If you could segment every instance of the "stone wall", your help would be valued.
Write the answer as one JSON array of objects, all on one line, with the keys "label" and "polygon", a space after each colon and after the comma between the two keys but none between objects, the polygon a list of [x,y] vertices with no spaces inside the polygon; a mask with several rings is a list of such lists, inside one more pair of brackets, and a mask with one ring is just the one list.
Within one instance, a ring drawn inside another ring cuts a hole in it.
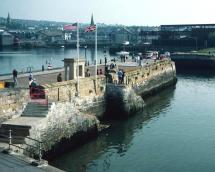
[{"label": "stone wall", "polygon": [[[77,141],[78,140],[70,140],[74,135],[81,132],[86,133],[90,130],[93,129],[93,131],[97,132],[99,124],[99,122],[95,116],[80,112],[81,111],[77,108],[76,103],[80,100],[75,100],[71,102],[57,102],[52,105],[46,118],[42,118],[40,122],[36,124],[31,126],[30,133],[30,137],[34,138],[43,142],[43,150],[46,155],[49,152],[56,153],[60,150],[62,149],[66,152],[66,148],[63,146],[69,146],[64,144],[67,144],[65,143],[71,144]],[[35,142],[30,140],[26,139],[27,144],[35,144]],[[69,142],[65,140],[69,140],[71,141]]]},{"label": "stone wall", "polygon": [[132,77],[128,75],[128,85],[131,86],[138,95],[145,96],[150,94],[157,90],[172,84],[172,85],[175,84],[176,80],[176,71],[174,62],[173,62],[169,60],[165,60],[165,61],[158,62],[153,64],[152,65],[147,67],[148,68],[138,70],[135,76],[134,75],[133,71],[132,74],[133,77]]},{"label": "stone wall", "polygon": [[[58,101],[71,101],[72,96],[73,97],[76,97],[78,93],[77,81],[73,80],[69,80],[71,81],[67,81],[49,84],[43,85],[45,87],[47,95],[48,95],[48,99],[53,102]],[[103,96],[105,91],[105,77],[103,76],[98,76],[97,79],[94,77],[80,78],[79,83],[80,84],[79,89],[79,97],[92,97],[96,95],[99,96]]]},{"label": "stone wall", "polygon": [[106,116],[110,116],[116,118],[121,117],[125,117],[131,115],[135,112],[143,108],[144,104],[144,100],[141,98],[167,86],[175,84],[176,80],[176,71],[174,62],[173,62],[168,59],[164,59],[166,60],[158,61],[143,67],[139,67],[135,69],[126,69],[126,76],[124,82],[125,84],[121,85],[115,84],[107,84],[106,89],[106,94],[105,98],[106,104]]},{"label": "stone wall", "polygon": [[105,92],[105,77],[103,76],[98,76],[97,79],[94,77],[81,78],[79,82],[80,83],[79,92],[79,96],[77,96],[77,89],[78,91],[77,85],[77,81],[73,80],[44,85],[50,103],[51,102],[74,102],[76,107],[76,108],[85,113],[97,116],[97,117],[102,118],[103,115],[105,110],[104,94]]},{"label": "stone wall", "polygon": [[[135,70],[127,72],[126,75],[125,81],[126,85],[134,88],[142,85],[146,83],[150,83],[152,78],[153,80],[154,78],[155,77],[160,77],[168,75],[165,79],[168,79],[163,81],[165,82],[169,82],[167,81],[174,79],[172,78],[176,78],[176,71],[174,62],[168,59],[165,60],[159,61],[158,61]],[[142,91],[144,92],[145,90],[143,89]]]},{"label": "stone wall", "polygon": [[19,89],[2,89],[0,92],[0,124],[6,120],[7,120],[13,117],[17,117],[17,116],[21,115],[21,114],[29,99],[29,90]]},{"label": "stone wall", "polygon": [[144,102],[141,96],[137,95],[131,87],[129,87],[122,85],[107,84],[106,87],[105,101],[106,103],[106,111],[105,116],[108,118],[122,118],[127,117],[133,114],[144,107]]}]

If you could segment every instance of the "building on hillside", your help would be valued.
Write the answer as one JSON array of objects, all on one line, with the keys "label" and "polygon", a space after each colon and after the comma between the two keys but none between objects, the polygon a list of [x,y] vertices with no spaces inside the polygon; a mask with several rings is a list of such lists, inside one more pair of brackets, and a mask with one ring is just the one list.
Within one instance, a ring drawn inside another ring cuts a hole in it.
[{"label": "building on hillside", "polygon": [[[104,32],[100,32],[98,33],[97,34],[97,44],[100,45],[106,45],[110,44],[110,39],[109,35]],[[90,45],[95,44],[95,32],[90,32],[92,33],[85,33],[84,37],[87,45]]]},{"label": "building on hillside", "polygon": [[136,35],[132,32],[126,28],[124,27],[122,28],[118,28],[117,30],[110,33],[110,40],[111,44],[122,44],[127,41],[131,43],[137,42],[136,41]]},{"label": "building on hillside", "polygon": [[37,34],[37,36],[38,40],[42,40],[46,42],[48,44],[50,44],[55,45],[53,44],[59,45],[64,44],[64,35],[62,31],[63,30],[41,30],[43,31],[39,31]]},{"label": "building on hillside", "polygon": [[0,34],[0,45],[1,47],[8,46],[13,46],[14,42],[14,36],[11,34],[5,31],[1,31]]},{"label": "building on hillside", "polygon": [[158,40],[159,38],[159,32],[157,31],[140,31],[139,34],[140,40],[139,38],[139,43],[143,44],[147,44],[147,43],[151,44],[154,40]]}]

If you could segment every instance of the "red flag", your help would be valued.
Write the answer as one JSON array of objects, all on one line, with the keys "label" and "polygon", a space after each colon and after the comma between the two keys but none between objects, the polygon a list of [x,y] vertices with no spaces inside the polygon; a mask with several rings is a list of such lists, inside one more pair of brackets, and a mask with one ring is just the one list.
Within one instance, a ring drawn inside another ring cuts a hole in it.
[{"label": "red flag", "polygon": [[90,25],[92,26],[87,26],[89,27],[85,28],[85,32],[91,32],[95,30],[96,30],[96,25]]},{"label": "red flag", "polygon": [[65,30],[69,30],[72,31],[77,29],[77,23],[72,24],[64,25],[63,29]]}]

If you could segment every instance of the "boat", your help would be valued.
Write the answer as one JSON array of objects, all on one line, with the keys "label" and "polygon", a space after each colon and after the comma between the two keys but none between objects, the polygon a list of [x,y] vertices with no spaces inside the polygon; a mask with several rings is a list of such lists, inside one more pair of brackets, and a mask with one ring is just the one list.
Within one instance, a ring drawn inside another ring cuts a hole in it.
[{"label": "boat", "polygon": [[47,67],[48,70],[51,70],[52,68],[52,64],[49,63]]},{"label": "boat", "polygon": [[122,55],[129,55],[129,52],[125,51],[119,51],[121,52],[117,52],[116,54],[121,56]]},{"label": "boat", "polygon": [[158,52],[156,51],[147,51],[145,55],[145,58],[148,59],[154,59],[152,60],[158,59]]}]

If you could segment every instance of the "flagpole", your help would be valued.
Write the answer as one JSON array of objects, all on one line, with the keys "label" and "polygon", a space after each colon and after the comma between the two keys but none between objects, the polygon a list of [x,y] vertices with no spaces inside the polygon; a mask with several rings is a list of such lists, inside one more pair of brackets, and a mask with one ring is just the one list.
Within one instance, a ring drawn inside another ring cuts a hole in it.
[{"label": "flagpole", "polygon": [[96,62],[95,69],[96,83],[96,88],[97,86],[97,25],[94,26],[96,26],[95,33],[95,58]]},{"label": "flagpole", "polygon": [[77,57],[78,59],[77,64],[78,70],[75,70],[78,72],[77,79],[77,90],[78,94],[77,94],[79,97],[79,90],[80,86],[79,79],[79,24],[77,21]]}]

